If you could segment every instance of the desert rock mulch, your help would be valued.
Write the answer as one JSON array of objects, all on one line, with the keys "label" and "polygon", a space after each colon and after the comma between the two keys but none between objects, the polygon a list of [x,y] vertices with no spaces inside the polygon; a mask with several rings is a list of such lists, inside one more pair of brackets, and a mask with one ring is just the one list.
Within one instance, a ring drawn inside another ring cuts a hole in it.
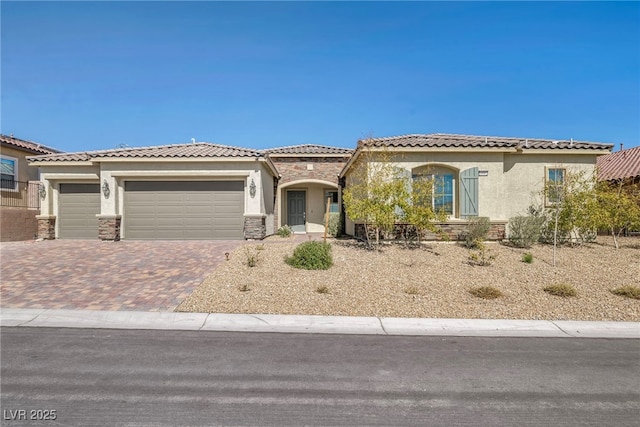
[{"label": "desert rock mulch", "polygon": [[[262,242],[248,242],[231,253],[228,261],[223,263],[188,297],[178,307],[176,311],[229,313],[330,315],[392,317],[576,320],[640,321],[640,301],[614,295],[609,290],[624,285],[640,286],[640,238],[623,238],[620,249],[616,250],[610,237],[599,237],[597,242],[578,247],[559,247],[557,253],[557,266],[553,268],[553,246],[537,245],[529,249],[520,249],[497,243],[488,243],[487,248],[496,258],[490,266],[476,266],[469,263],[470,250],[456,243],[424,243],[419,247],[409,247],[398,243],[382,245],[379,251],[367,250],[362,243],[354,240],[331,240],[334,265],[327,271],[311,271],[295,269],[283,261],[299,243],[273,236]],[[565,298],[549,295],[542,290],[546,286],[561,283],[573,285],[577,291],[577,297]],[[470,295],[469,290],[479,286],[494,286],[505,295],[493,300],[484,300]],[[247,257],[252,253],[259,257],[254,268],[247,265]],[[528,252],[533,255],[533,264],[522,262],[522,255]],[[328,293],[318,293],[318,287],[328,287]]]}]

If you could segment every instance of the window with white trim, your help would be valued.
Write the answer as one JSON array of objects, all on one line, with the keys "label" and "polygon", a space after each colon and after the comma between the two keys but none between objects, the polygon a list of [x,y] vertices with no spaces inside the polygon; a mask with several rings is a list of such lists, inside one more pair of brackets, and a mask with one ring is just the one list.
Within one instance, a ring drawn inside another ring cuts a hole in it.
[{"label": "window with white trim", "polygon": [[0,158],[0,188],[3,190],[10,190],[14,191],[17,189],[18,173],[18,159],[11,157],[2,155]]}]

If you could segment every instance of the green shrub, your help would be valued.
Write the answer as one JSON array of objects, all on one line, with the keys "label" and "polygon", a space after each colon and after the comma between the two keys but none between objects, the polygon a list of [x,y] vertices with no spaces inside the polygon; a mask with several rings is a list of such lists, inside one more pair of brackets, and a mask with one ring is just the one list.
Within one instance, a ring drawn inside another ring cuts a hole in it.
[{"label": "green shrub", "polygon": [[474,288],[470,290],[469,289],[469,293],[479,298],[486,299],[495,299],[504,295],[499,289],[489,286],[483,286],[481,287]]},{"label": "green shrub", "polygon": [[488,217],[476,217],[470,219],[465,236],[465,246],[468,248],[473,248],[477,247],[477,243],[480,242],[486,241],[491,227],[490,221]]},{"label": "green shrub", "polygon": [[246,262],[247,266],[251,267],[255,267],[257,265],[259,258],[259,253],[256,247],[253,247],[245,246],[244,249],[246,260]]},{"label": "green shrub", "polygon": [[327,231],[329,235],[335,237],[339,237],[341,231],[342,219],[341,214],[336,212],[331,212],[333,213],[329,213],[329,218],[328,227]]},{"label": "green shrub", "polygon": [[628,298],[635,299],[640,299],[640,287],[628,285],[624,286],[614,289],[612,289],[611,292],[616,295]]},{"label": "green shrub", "polygon": [[573,297],[577,296],[577,292],[573,286],[568,284],[554,284],[544,288],[544,291],[552,295],[562,297]]},{"label": "green shrub", "polygon": [[469,259],[470,264],[475,265],[484,266],[488,266],[492,264],[496,257],[496,255],[491,253],[491,251],[483,241],[478,240],[473,247],[475,247],[474,251],[470,254]]},{"label": "green shrub", "polygon": [[331,244],[318,241],[309,241],[300,244],[295,248],[292,256],[286,258],[285,262],[295,268],[311,270],[326,270],[332,266]]},{"label": "green shrub", "polygon": [[524,253],[522,256],[522,261],[525,263],[531,264],[533,261],[533,255],[530,253]]},{"label": "green shrub", "polygon": [[543,226],[545,222],[545,218],[538,216],[517,216],[509,219],[509,242],[516,247],[528,248],[540,240]]},{"label": "green shrub", "polygon": [[289,237],[293,234],[293,232],[291,228],[287,225],[283,225],[285,226],[279,228],[276,233],[279,236],[284,238]]}]

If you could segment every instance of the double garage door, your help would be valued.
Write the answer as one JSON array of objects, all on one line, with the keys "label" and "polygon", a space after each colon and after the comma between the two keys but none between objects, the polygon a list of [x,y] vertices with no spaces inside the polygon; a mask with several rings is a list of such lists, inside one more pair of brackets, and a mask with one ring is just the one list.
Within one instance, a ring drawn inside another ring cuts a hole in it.
[{"label": "double garage door", "polygon": [[[240,181],[129,181],[125,183],[123,225],[125,238],[133,240],[145,240],[243,239],[244,183]],[[71,239],[98,239],[98,223],[96,215],[100,213],[100,190],[98,184],[61,184],[59,203],[59,237]]]},{"label": "double garage door", "polygon": [[170,240],[219,239],[243,239],[244,183],[239,181],[129,181],[125,184],[124,205],[124,238],[129,239],[166,239]]}]

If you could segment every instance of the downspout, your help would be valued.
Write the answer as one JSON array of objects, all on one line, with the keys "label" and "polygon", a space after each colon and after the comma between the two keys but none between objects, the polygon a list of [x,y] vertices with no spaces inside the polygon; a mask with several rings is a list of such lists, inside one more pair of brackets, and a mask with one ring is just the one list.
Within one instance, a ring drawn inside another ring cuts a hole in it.
[{"label": "downspout", "polygon": [[342,194],[343,196],[343,191],[346,185],[346,181],[345,177],[339,177],[338,182],[340,190],[340,216],[342,220],[340,227],[340,232],[341,236],[346,234],[346,216],[344,204]]}]

